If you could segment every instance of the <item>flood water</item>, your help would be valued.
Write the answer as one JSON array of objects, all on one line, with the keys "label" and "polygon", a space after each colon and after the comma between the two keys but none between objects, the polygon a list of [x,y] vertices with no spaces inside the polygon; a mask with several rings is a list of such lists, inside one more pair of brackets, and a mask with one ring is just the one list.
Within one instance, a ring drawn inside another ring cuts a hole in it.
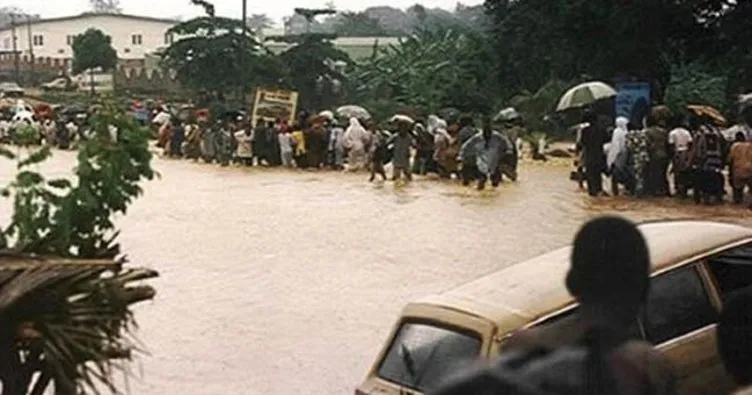
[{"label": "flood water", "polygon": [[[567,166],[529,164],[522,166],[519,183],[506,183],[496,191],[479,192],[450,182],[419,180],[404,188],[366,182],[367,175],[258,169],[225,168],[157,158],[155,165],[162,178],[146,184],[146,193],[118,223],[122,228],[121,241],[132,263],[158,269],[162,276],[153,282],[159,292],[155,300],[138,306],[139,336],[150,354],[137,358],[129,384],[131,393],[141,395],[186,394],[351,394],[365,374],[403,305],[409,300],[446,289],[569,242],[579,224],[597,213],[616,212],[634,219],[707,218],[752,224],[746,211],[730,207],[698,207],[667,200],[636,201],[626,198],[591,200],[569,180]],[[63,174],[73,166],[74,154],[58,152],[47,166],[51,172]],[[2,164],[0,178],[7,181],[15,166]],[[0,212],[4,224],[10,210],[10,202],[4,202]]]}]

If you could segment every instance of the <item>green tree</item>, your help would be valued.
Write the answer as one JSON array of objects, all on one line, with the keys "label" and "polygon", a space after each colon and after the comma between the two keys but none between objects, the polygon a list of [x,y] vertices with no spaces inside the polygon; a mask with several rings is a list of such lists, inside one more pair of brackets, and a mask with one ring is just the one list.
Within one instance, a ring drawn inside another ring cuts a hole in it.
[{"label": "green tree", "polygon": [[255,34],[259,34],[263,32],[263,30],[267,29],[273,26],[274,24],[272,20],[268,15],[264,14],[253,14],[245,20],[247,25]]},{"label": "green tree", "polygon": [[253,85],[276,82],[279,68],[270,52],[259,43],[252,32],[244,26],[241,20],[220,17],[204,16],[174,25],[168,32],[182,38],[174,42],[161,53],[161,63],[163,67],[176,73],[176,77],[182,85],[195,91],[204,91],[217,98],[223,98],[225,93],[240,90],[247,93]]},{"label": "green tree", "polygon": [[[338,63],[350,64],[351,60],[346,53],[336,48],[331,41],[338,36],[334,34],[311,33],[308,27],[305,34],[288,34],[283,36],[269,37],[274,41],[287,43],[292,45],[277,57],[279,64],[284,66],[285,75],[279,83],[284,88],[296,90],[300,93],[299,100],[299,107],[309,109],[331,107],[343,96],[332,89],[335,81],[341,83],[345,80],[345,75],[333,66]],[[296,16],[304,19],[309,26],[316,21],[317,16],[337,14],[334,9],[317,9],[295,8]]]},{"label": "green tree", "polygon": [[286,88],[297,90],[300,94],[300,108],[327,108],[334,104],[341,95],[328,89],[334,81],[344,82],[347,77],[333,66],[336,62],[352,63],[352,61],[346,53],[336,48],[330,41],[337,36],[322,34],[304,34],[274,37],[274,40],[294,44],[278,56],[279,63],[284,65],[285,76],[281,85]]},{"label": "green tree", "polygon": [[382,37],[390,35],[380,24],[378,20],[369,16],[363,12],[343,12],[338,17],[338,21],[335,27],[335,31],[338,36],[349,37]]},{"label": "green tree", "polygon": [[73,55],[72,68],[72,73],[77,74],[89,70],[91,78],[91,90],[92,96],[95,92],[95,87],[93,81],[93,72],[95,68],[100,68],[104,71],[111,71],[116,67],[117,61],[117,53],[111,44],[111,38],[98,29],[90,28],[83,33],[75,37],[72,44]]},{"label": "green tree", "polygon": [[455,107],[463,111],[476,112],[489,112],[495,107],[495,103],[500,94],[493,71],[496,66],[495,56],[485,37],[472,31],[440,30],[423,29],[413,35],[401,40],[399,44],[376,49],[371,58],[358,64],[352,76],[356,84],[358,99],[363,103],[383,100],[391,100],[395,107],[404,106],[419,107],[429,111],[435,111],[445,107]]},{"label": "green tree", "polygon": [[[486,0],[485,5],[488,13],[493,19],[493,40],[501,57],[498,74],[504,85],[522,89],[535,90],[553,76],[568,80],[586,77],[607,80],[623,77],[635,77],[652,83],[655,99],[660,100],[671,77],[671,70],[677,65],[691,61],[718,58],[735,47],[733,43],[744,46],[750,33],[742,27],[750,23],[745,10],[749,10],[749,0],[736,1],[718,0],[698,1],[682,0],[638,0],[627,2],[612,0],[576,0],[564,2],[550,2],[543,0]],[[739,26],[744,33],[735,36],[732,32]],[[737,37],[730,41],[723,37]]]},{"label": "green tree", "polygon": [[553,113],[557,104],[559,98],[565,93],[567,89],[573,86],[574,82],[561,80],[553,77],[534,92],[525,90],[512,97],[509,101],[509,105],[515,107],[526,122],[530,130],[539,131],[543,131],[549,129],[550,123],[544,120],[545,115]]},{"label": "green tree", "polygon": [[25,12],[20,8],[15,6],[7,6],[3,7],[0,7],[0,27],[5,27],[11,24],[11,22],[15,20],[16,23],[36,20],[40,19],[39,15],[35,15],[29,14]]},{"label": "green tree", "polygon": [[723,112],[728,113],[733,109],[729,104],[727,93],[727,77],[722,74],[714,73],[705,66],[699,63],[692,63],[682,66],[675,67],[672,71],[671,78],[667,87],[665,97],[665,103],[675,110],[682,109],[689,104],[703,104],[712,106],[717,108]]},{"label": "green tree", "polygon": [[312,25],[316,22],[316,17],[324,15],[335,15],[337,12],[333,9],[320,9],[298,8],[294,9],[295,14],[304,18],[307,22],[306,29],[305,33],[311,33],[311,29]]},{"label": "green tree", "polygon": [[206,15],[210,17],[214,17],[215,15],[215,6],[211,3],[207,1],[203,0],[191,0],[191,4],[202,7],[203,8]]}]

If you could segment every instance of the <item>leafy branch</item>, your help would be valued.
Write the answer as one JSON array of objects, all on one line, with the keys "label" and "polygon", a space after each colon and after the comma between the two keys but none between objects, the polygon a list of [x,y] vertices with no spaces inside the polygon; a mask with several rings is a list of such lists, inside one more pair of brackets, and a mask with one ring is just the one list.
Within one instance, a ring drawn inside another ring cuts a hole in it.
[{"label": "leafy branch", "polygon": [[74,171],[75,182],[65,179],[48,180],[33,169],[50,157],[50,148],[45,146],[30,153],[24,157],[18,157],[4,147],[0,155],[17,160],[18,173],[13,181],[2,190],[4,195],[14,197],[14,210],[10,224],[2,231],[3,245],[17,253],[22,253],[86,259],[99,258],[113,258],[120,253],[119,244],[114,242],[117,233],[111,219],[114,214],[126,213],[128,205],[143,192],[138,183],[143,179],[153,180],[155,173],[151,166],[151,154],[148,148],[148,135],[113,105],[107,104],[92,119],[90,137],[82,142],[78,154],[78,164]]},{"label": "leafy branch", "polygon": [[37,169],[52,155],[48,146],[35,149],[19,147],[18,154],[0,145],[0,156],[16,162],[17,174],[0,192],[13,200],[13,213],[9,224],[0,230],[0,321],[4,330],[0,332],[0,370],[3,395],[42,394],[52,381],[58,394],[99,393],[102,387],[118,394],[113,375],[116,369],[125,369],[117,361],[131,358],[131,350],[139,350],[138,342],[130,335],[136,323],[129,308],[132,304],[153,298],[156,293],[152,287],[132,283],[156,277],[158,272],[147,269],[123,269],[124,259],[114,260],[120,253],[120,246],[115,240],[118,234],[112,221],[113,214],[126,213],[128,207],[142,192],[139,182],[152,179],[157,175],[152,168],[147,134],[113,104],[106,104],[92,117],[90,132],[80,145],[73,179],[47,179]]}]

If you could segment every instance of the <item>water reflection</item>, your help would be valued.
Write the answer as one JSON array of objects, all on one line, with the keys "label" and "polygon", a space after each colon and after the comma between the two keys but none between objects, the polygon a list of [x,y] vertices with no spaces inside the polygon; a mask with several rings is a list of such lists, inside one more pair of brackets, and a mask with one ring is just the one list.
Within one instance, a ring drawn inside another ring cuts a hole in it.
[{"label": "water reflection", "polygon": [[[520,182],[481,192],[437,180],[420,180],[401,188],[389,183],[368,183],[366,174],[291,172],[283,170],[222,168],[169,160],[156,161],[163,178],[147,185],[146,194],[121,221],[123,246],[134,263],[158,268],[163,276],[156,282],[159,292],[156,301],[139,309],[140,336],[152,354],[139,359],[144,376],[131,382],[133,394],[238,394],[351,393],[370,365],[400,308],[410,299],[437,292],[568,242],[577,226],[588,217],[603,212],[617,212],[635,219],[684,218],[711,218],[750,224],[746,211],[728,207],[707,207],[667,200],[590,199],[569,180],[567,166],[527,165],[522,168]],[[58,153],[46,167],[53,173],[64,174],[73,165],[72,153]],[[11,176],[14,167],[8,164],[0,169],[3,180]],[[1,218],[9,216],[10,204],[2,205]]]}]

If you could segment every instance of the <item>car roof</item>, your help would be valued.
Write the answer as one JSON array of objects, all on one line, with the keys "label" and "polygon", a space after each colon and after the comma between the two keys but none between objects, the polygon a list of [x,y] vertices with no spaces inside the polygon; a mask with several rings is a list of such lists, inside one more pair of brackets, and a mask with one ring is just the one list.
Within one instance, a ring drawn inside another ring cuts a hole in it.
[{"label": "car roof", "polygon": [[[502,269],[445,292],[419,300],[415,305],[426,305],[453,310],[488,319],[496,324],[502,333],[515,329],[526,323],[572,304],[574,300],[565,288],[564,279],[569,267],[571,245]],[[752,237],[752,229],[737,225],[707,221],[662,221],[640,224],[639,228],[645,237],[649,248],[653,272],[660,271],[699,255],[713,252],[717,249],[735,242],[741,242]]]}]

